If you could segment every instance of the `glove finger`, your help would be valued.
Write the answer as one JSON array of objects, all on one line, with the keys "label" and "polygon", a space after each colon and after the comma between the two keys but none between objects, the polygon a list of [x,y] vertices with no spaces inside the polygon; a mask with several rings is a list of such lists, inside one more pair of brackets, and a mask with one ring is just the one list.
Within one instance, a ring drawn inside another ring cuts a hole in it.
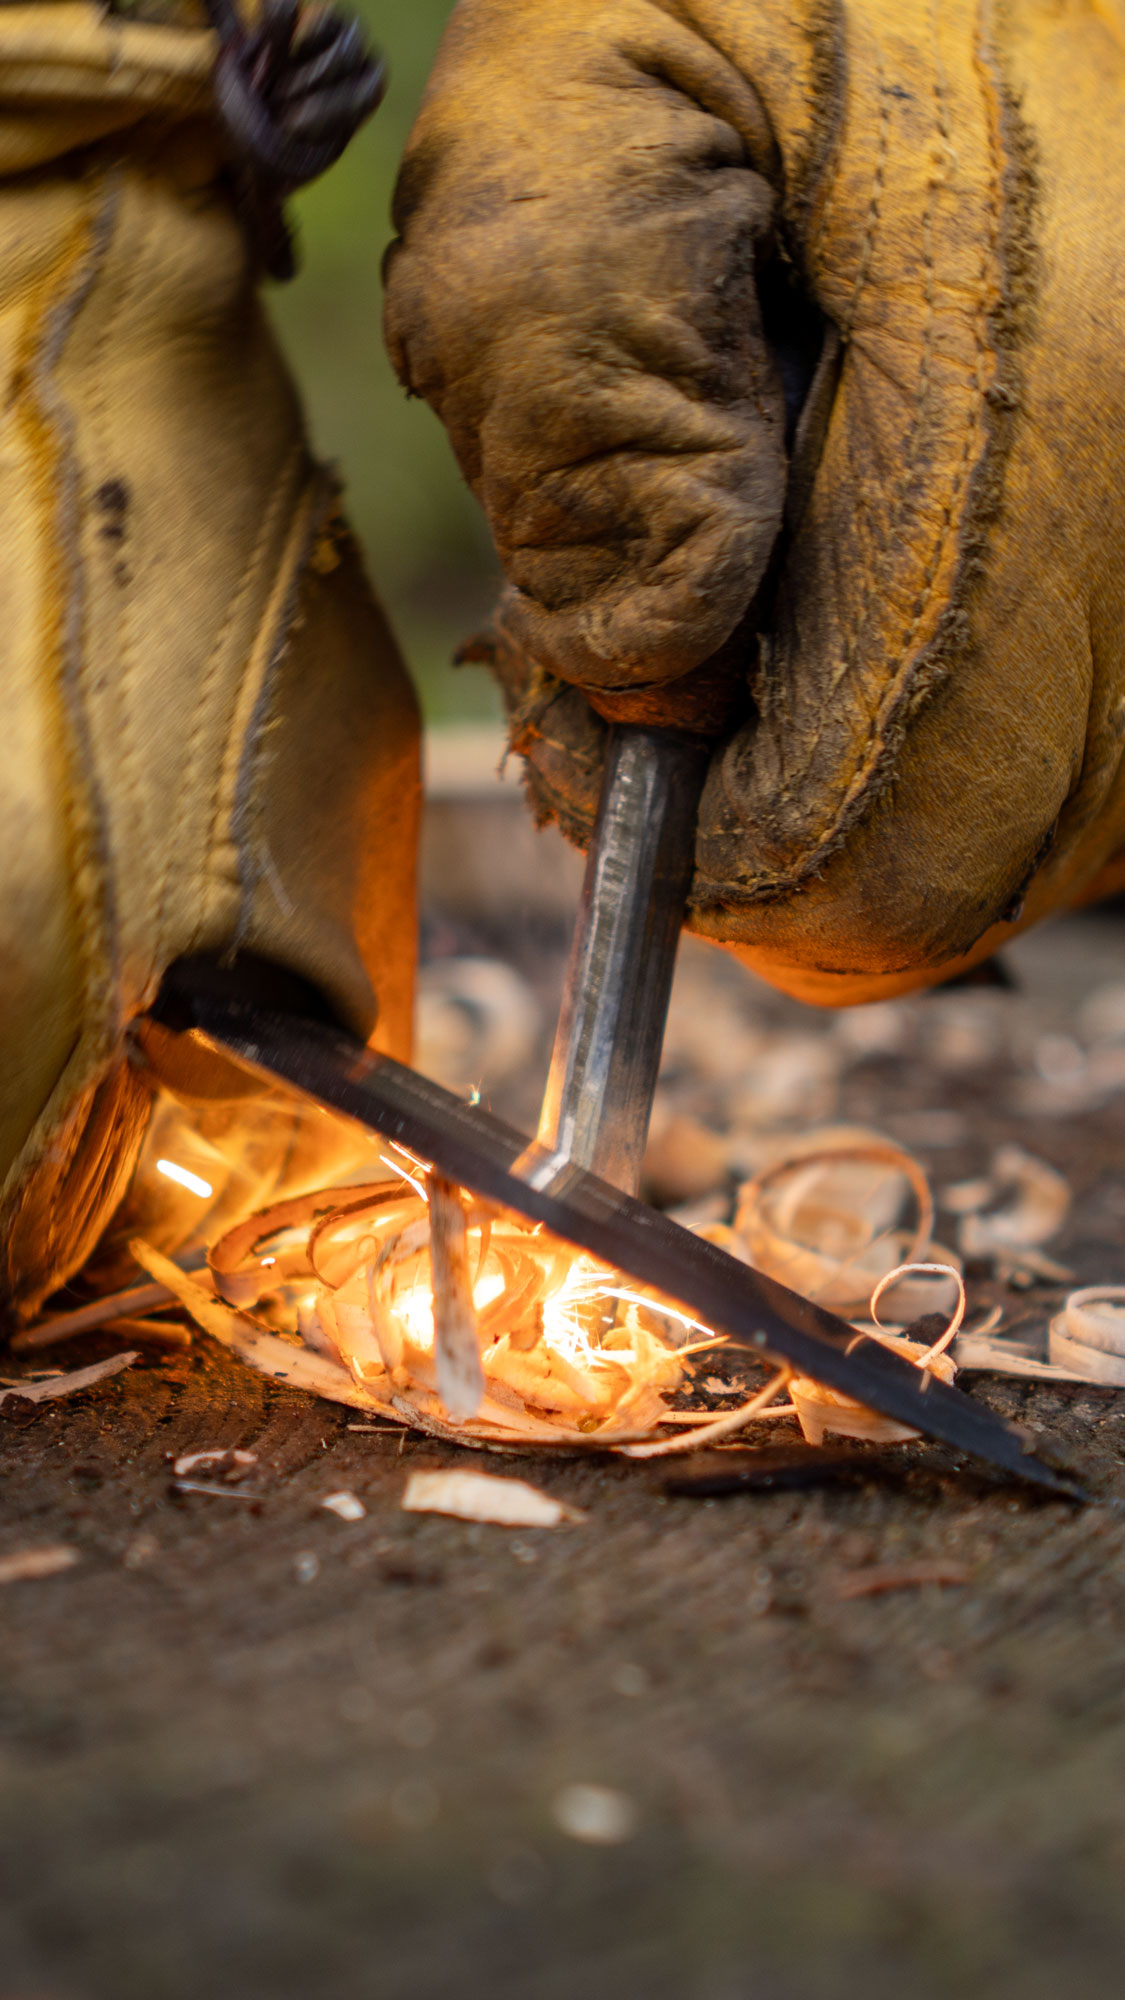
[{"label": "glove finger", "polygon": [[[433,404],[447,425],[464,472],[483,502],[506,572],[517,588],[510,617],[528,654],[558,675],[604,691],[674,679],[702,665],[731,637],[765,572],[781,521],[785,482],[785,395],[763,331],[757,274],[774,252],[776,152],[756,92],[723,54],[660,7],[585,0],[550,7],[473,0],[455,13],[403,166],[394,210],[400,237],[388,260],[387,336],[401,379]],[[517,33],[520,65],[508,59]]]}]

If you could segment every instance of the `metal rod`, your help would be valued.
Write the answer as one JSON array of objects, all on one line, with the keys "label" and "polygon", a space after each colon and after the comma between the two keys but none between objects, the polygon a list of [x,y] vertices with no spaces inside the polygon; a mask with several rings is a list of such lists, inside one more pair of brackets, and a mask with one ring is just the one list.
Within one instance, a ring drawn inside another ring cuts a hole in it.
[{"label": "metal rod", "polygon": [[708,745],[698,738],[639,728],[615,728],[610,735],[601,796],[570,956],[538,1132],[539,1145],[636,1194],[658,1072],[676,953],[693,867],[698,803],[708,759]]}]

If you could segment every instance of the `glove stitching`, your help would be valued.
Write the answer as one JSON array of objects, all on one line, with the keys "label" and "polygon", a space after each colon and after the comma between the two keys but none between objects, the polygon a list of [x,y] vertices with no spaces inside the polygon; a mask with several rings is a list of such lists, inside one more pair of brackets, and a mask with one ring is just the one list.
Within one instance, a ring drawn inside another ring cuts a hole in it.
[{"label": "glove stitching", "polygon": [[[169,953],[166,932],[167,907],[174,877],[182,861],[182,834],[194,792],[195,768],[211,717],[212,697],[217,682],[222,678],[228,641],[247,604],[262,569],[274,534],[277,516],[292,487],[294,474],[304,452],[303,443],[294,446],[284,461],[247,563],[198,679],[194,712],[183,760],[183,775],[170,825],[156,917],[155,962],[163,966]],[[201,850],[197,878],[197,910],[202,911],[206,901],[208,863],[216,845],[224,761],[216,756],[209,808],[204,818],[209,834]],[[196,939],[192,937],[177,941],[180,949],[189,950]],[[253,655],[255,632],[247,650],[244,673]],[[237,708],[237,694],[230,707]]]},{"label": "glove stitching", "polygon": [[[933,234],[940,181],[932,174],[922,224],[922,252],[925,275],[926,320],[918,382],[901,474],[883,530],[867,515],[878,546],[867,568],[864,590],[843,641],[839,661],[829,679],[828,696],[836,698],[855,673],[859,652],[877,602],[881,602],[885,557],[901,543],[903,517],[930,406],[937,314]],[[926,613],[947,535],[951,510],[940,526],[907,633],[899,643],[899,672],[868,719],[867,756],[847,787],[829,826],[816,844],[814,855],[819,857],[843,835],[842,819],[860,791],[865,790],[874,776],[879,754],[877,744],[900,703],[911,695],[901,684],[905,654]],[[936,38],[936,0],[932,0],[928,14],[933,60],[932,82],[937,134],[948,152],[949,132]],[[800,771],[789,770],[789,790],[806,777],[824,737],[819,732],[812,740]],[[973,402],[965,450],[971,445],[979,418],[979,403]],[[812,856],[801,870],[809,873],[816,862]]]},{"label": "glove stitching", "polygon": [[[134,663],[133,594],[128,589],[113,594],[118,640],[117,672],[112,681],[119,739],[119,762],[122,795],[135,810],[123,813],[122,846],[134,864],[139,864],[145,848],[143,815],[138,807],[144,788],[140,780],[141,767],[130,684]],[[103,361],[126,308],[136,293],[150,260],[156,218],[150,203],[142,216],[139,236],[129,256],[126,271],[95,347],[89,372],[91,417],[108,465],[113,463],[113,452],[108,422]],[[156,885],[151,882],[138,934],[143,939],[156,904]]]},{"label": "glove stitching", "polygon": [[[849,339],[855,326],[860,302],[867,285],[881,218],[881,208],[889,151],[890,113],[882,51],[876,55],[877,87],[880,105],[876,156],[859,262],[854,283],[842,317],[841,328],[845,340]],[[827,202],[823,211],[813,255],[819,250],[826,230],[828,207]]]},{"label": "glove stitching", "polygon": [[120,191],[118,175],[104,173],[92,180],[72,242],[65,253],[62,279],[32,339],[28,370],[37,404],[35,423],[48,440],[55,518],[55,549],[60,571],[68,554],[70,567],[55,582],[64,600],[53,639],[57,654],[58,686],[70,738],[68,760],[77,769],[62,798],[75,874],[72,893],[78,930],[83,1036],[89,1015],[104,1016],[110,999],[110,1033],[119,987],[117,912],[111,876],[108,812],[99,781],[83,696],[82,570],[78,554],[77,471],[73,421],[54,378],[64,347],[105,263],[116,222]]},{"label": "glove stitching", "polygon": [[[908,656],[926,615],[959,500],[968,476],[970,462],[979,433],[984,401],[982,361],[988,349],[984,335],[986,284],[998,245],[998,168],[993,127],[984,105],[984,121],[989,136],[990,178],[987,234],[979,265],[975,327],[975,355],[972,382],[974,397],[960,455],[942,511],[940,525],[922,580],[910,624],[900,644],[900,657]],[[842,819],[874,778],[879,760],[897,749],[909,714],[933,684],[932,673],[920,690],[916,674],[906,685],[892,684],[873,716],[868,735],[865,759],[848,788],[839,814]],[[974,53],[978,49],[982,15],[978,5]],[[951,141],[947,123],[939,122],[939,130],[947,144]]]},{"label": "glove stitching", "polygon": [[[927,611],[960,496],[968,479],[970,462],[982,422],[986,396],[982,363],[990,350],[986,336],[988,318],[987,285],[990,268],[999,268],[1002,207],[1002,166],[998,136],[983,76],[984,0],[976,9],[973,49],[989,155],[990,171],[987,210],[988,229],[979,270],[975,325],[974,400],[959,461],[942,514],[941,527],[922,581],[922,590],[900,650],[908,655]],[[906,686],[892,687],[877,713],[868,737],[868,755],[863,768],[854,777],[838,814],[837,827],[842,834],[857,815],[855,811],[867,788],[877,778],[880,761],[887,765],[899,747],[911,714],[934,687],[945,665],[944,659],[965,621],[960,605],[969,564],[965,563],[928,654],[918,661],[914,676]],[[938,127],[947,145],[951,142],[947,121]]]},{"label": "glove stitching", "polygon": [[[838,693],[844,681],[851,678],[882,579],[881,566],[889,550],[898,546],[904,514],[930,404],[933,360],[937,317],[933,239],[939,183],[935,173],[930,176],[921,230],[926,318],[917,390],[904,454],[902,471],[882,533],[871,522],[880,544],[875,561],[868,565],[865,589],[844,642],[842,658],[829,684],[833,695]],[[931,0],[928,16],[934,65],[932,81],[936,126],[940,137],[948,130],[941,85],[937,69],[936,30],[936,0]]]},{"label": "glove stitching", "polygon": [[[53,519],[51,574],[57,605],[45,650],[54,655],[65,755],[73,780],[64,786],[61,803],[72,870],[70,897],[77,940],[76,964],[79,986],[79,1033],[74,1048],[0,1188],[0,1233],[9,1295],[28,1275],[16,1251],[15,1236],[22,1216],[39,1196],[44,1165],[54,1186],[60,1159],[67,1171],[79,1151],[88,1121],[83,1111],[104,1082],[119,989],[116,910],[108,861],[108,828],[82,696],[82,571],[78,557],[77,476],[73,420],[56,382],[56,371],[67,341],[97,281],[112,241],[120,191],[119,175],[104,171],[89,178],[77,223],[46,283],[48,296],[37,323],[27,332],[12,376],[23,379],[23,422],[33,456],[43,465]],[[38,1297],[59,1274],[47,1197],[48,1214],[34,1239],[41,1272]]]},{"label": "glove stitching", "polygon": [[[264,646],[266,655],[259,685],[238,750],[230,816],[230,832],[237,859],[240,896],[236,925],[227,951],[232,958],[242,946],[251,924],[253,896],[273,865],[266,846],[265,866],[254,857],[254,825],[262,816],[262,772],[267,762],[272,713],[276,700],[278,675],[289,647],[309,555],[328,526],[338,502],[338,485],[327,468],[315,467],[295,498],[293,518],[278,565],[278,579],[284,579],[279,596],[274,588],[248,653],[235,707],[241,707],[242,691]],[[305,455],[301,446],[290,464]],[[282,902],[274,885],[275,901]]]},{"label": "glove stitching", "polygon": [[[974,322],[975,352],[972,382],[974,396],[960,457],[943,510],[940,530],[930,557],[912,619],[901,646],[902,655],[908,654],[925,616],[960,496],[968,477],[970,460],[979,434],[985,402],[985,388],[982,363],[989,350],[986,335],[987,309],[986,302],[989,271],[999,264],[1000,192],[1000,167],[994,123],[989,113],[980,70],[980,44],[983,33],[982,0],[977,3],[974,39],[974,65],[978,77],[984,126],[988,137],[990,175],[987,208],[987,233],[978,271],[977,302]],[[939,121],[939,130],[946,146],[952,145],[947,116]],[[910,703],[914,690],[902,689],[901,698]]]},{"label": "glove stitching", "polygon": [[[910,716],[936,685],[949,644],[963,624],[963,611],[952,601],[931,645],[908,676],[900,671],[869,720],[864,753],[826,830],[796,866],[787,870],[764,870],[740,883],[716,884],[702,897],[700,877],[692,901],[701,908],[725,895],[753,901],[792,889],[815,874],[841,844],[865,805],[869,804],[882,771],[888,780]],[[978,277],[972,400],[958,463],[951,478],[938,529],[899,652],[904,662],[924,621],[980,432],[985,400],[982,362],[990,350],[985,335],[988,317],[987,280],[990,267],[998,263],[1002,191],[997,137],[981,80],[981,99],[989,146],[988,232]],[[881,555],[893,544],[912,466],[916,459],[931,378],[936,311],[932,233],[939,182],[931,180],[923,237],[928,313],[925,347],[905,469],[891,515],[891,527],[881,539]],[[934,57],[935,126],[948,156],[951,141],[936,43],[936,0],[929,14]],[[875,591],[872,571],[845,659],[832,680],[835,694],[854,663]],[[978,66],[983,23],[979,5],[974,43]],[[774,719],[781,715],[781,696],[770,703]],[[815,742],[803,768],[806,773],[815,752]],[[796,788],[791,773],[788,790]]]}]

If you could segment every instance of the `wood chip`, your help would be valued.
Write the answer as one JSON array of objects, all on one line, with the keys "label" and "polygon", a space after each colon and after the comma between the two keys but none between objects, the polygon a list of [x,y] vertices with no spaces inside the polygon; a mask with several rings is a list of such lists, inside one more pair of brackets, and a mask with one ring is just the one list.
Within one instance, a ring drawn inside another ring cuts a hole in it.
[{"label": "wood chip", "polygon": [[342,1520],[349,1522],[356,1522],[366,1517],[366,1508],[356,1495],[348,1490],[341,1490],[328,1495],[321,1503],[322,1508],[333,1513]]},{"label": "wood chip", "polygon": [[970,1571],[963,1565],[952,1561],[932,1560],[898,1564],[873,1565],[846,1573],[837,1580],[835,1594],[840,1599],[846,1600],[878,1595],[893,1591],[931,1586],[950,1587],[962,1586],[970,1582]]},{"label": "wood chip", "polygon": [[[92,1301],[68,1312],[56,1315],[15,1333],[9,1343],[13,1352],[27,1352],[74,1337],[118,1320],[174,1304],[177,1296],[165,1283],[151,1283],[133,1287]],[[201,1269],[193,1273],[195,1283],[208,1291],[212,1288],[209,1270]]]},{"label": "wood chip", "polygon": [[65,1545],[45,1545],[18,1551],[0,1558],[0,1585],[20,1581],[50,1577],[73,1567],[80,1559],[77,1551]]},{"label": "wood chip", "polygon": [[240,1479],[245,1476],[245,1471],[257,1463],[258,1453],[251,1451],[228,1448],[206,1448],[178,1456],[173,1463],[173,1473],[180,1479],[205,1470],[225,1473],[228,1479]]},{"label": "wood chip", "polygon": [[466,1216],[458,1188],[442,1176],[432,1172],[428,1182],[436,1377],[439,1395],[452,1422],[464,1422],[476,1415],[484,1396],[485,1386],[468,1263]]},{"label": "wood chip", "polygon": [[140,1358],[136,1351],[127,1351],[84,1368],[37,1381],[9,1382],[9,1386],[0,1389],[0,1405],[9,1395],[16,1395],[35,1404],[74,1394],[124,1370]]},{"label": "wood chip", "polygon": [[524,1481],[474,1472],[414,1472],[408,1479],[401,1504],[404,1511],[440,1513],[467,1520],[522,1527],[548,1527],[585,1518],[582,1513]]},{"label": "wood chip", "polygon": [[161,1320],[139,1317],[121,1317],[106,1322],[105,1331],[118,1337],[157,1346],[176,1349],[189,1349],[193,1343],[192,1331],[176,1320]]}]

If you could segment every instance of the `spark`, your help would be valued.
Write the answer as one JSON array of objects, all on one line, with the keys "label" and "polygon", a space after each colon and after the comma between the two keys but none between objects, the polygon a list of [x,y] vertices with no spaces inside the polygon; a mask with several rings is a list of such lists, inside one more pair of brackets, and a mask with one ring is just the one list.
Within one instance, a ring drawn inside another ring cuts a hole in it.
[{"label": "spark", "polygon": [[634,1291],[602,1285],[599,1289],[601,1296],[633,1304],[676,1321],[689,1331],[695,1331],[708,1336],[712,1341],[716,1338],[707,1326],[663,1301],[659,1301]]},{"label": "spark", "polygon": [[202,1198],[210,1198],[213,1193],[212,1184],[173,1161],[160,1158],[156,1163],[157,1170],[167,1178]]},{"label": "spark", "polygon": [[[379,1155],[380,1161],[394,1172],[413,1189],[424,1202],[428,1202],[428,1195],[424,1184],[411,1174],[385,1155]],[[413,1158],[408,1153],[407,1158]]]}]

